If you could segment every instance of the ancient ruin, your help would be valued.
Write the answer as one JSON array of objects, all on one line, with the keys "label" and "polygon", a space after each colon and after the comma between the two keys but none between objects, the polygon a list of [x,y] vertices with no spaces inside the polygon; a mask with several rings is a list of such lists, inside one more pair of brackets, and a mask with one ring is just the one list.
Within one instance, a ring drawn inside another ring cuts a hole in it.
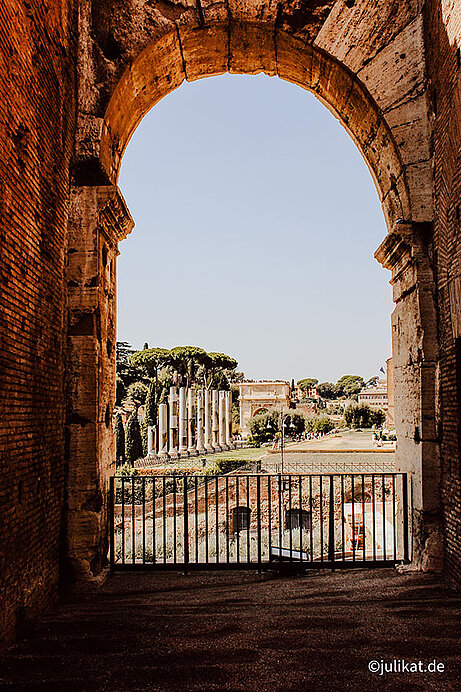
[{"label": "ancient ruin", "polygon": [[232,440],[231,391],[204,390],[200,389],[195,391],[191,388],[172,386],[169,393],[168,402],[159,404],[157,426],[148,426],[148,454],[142,465],[148,465],[155,460],[173,459],[192,456],[214,451],[224,451],[233,447]]}]

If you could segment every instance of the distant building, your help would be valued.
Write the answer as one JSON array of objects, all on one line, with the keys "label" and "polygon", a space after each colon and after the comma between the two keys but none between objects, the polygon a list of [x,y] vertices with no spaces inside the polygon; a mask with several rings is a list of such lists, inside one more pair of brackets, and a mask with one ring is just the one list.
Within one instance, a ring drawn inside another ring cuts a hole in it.
[{"label": "distant building", "polygon": [[296,387],[295,392],[295,394],[298,399],[299,400],[303,398],[307,398],[318,399],[319,397],[316,387],[306,388],[308,389],[302,389],[298,387]]},{"label": "distant building", "polygon": [[372,408],[383,410],[387,415],[388,407],[388,394],[387,381],[380,378],[377,382],[376,386],[363,389],[358,395],[358,402],[366,404]]},{"label": "distant building", "polygon": [[276,380],[262,380],[253,382],[248,381],[238,383],[239,391],[240,421],[240,429],[243,437],[248,437],[249,433],[248,422],[253,416],[261,412],[275,408],[288,407],[290,402],[290,386],[288,382]]}]

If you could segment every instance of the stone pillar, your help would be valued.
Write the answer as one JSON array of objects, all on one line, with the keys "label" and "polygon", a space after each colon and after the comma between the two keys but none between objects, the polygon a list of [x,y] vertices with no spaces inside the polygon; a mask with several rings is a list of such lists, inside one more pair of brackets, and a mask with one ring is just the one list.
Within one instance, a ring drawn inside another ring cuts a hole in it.
[{"label": "stone pillar", "polygon": [[219,391],[219,424],[218,428],[219,432],[219,444],[222,449],[226,449],[226,391]]},{"label": "stone pillar", "polygon": [[68,225],[66,282],[67,286],[66,412],[65,418],[67,479],[63,542],[63,567],[69,579],[92,582],[105,564],[108,546],[107,504],[109,475],[115,473],[115,444],[112,426],[112,415],[115,403],[116,297],[116,258],[118,254],[118,242],[127,236],[134,225],[122,196],[116,186],[83,186],[71,188]]},{"label": "stone pillar", "polygon": [[206,451],[212,451],[212,440],[211,417],[211,392],[205,388],[204,395],[204,445]]},{"label": "stone pillar", "polygon": [[155,426],[148,426],[147,433],[147,453],[152,456],[156,454]]},{"label": "stone pillar", "polygon": [[159,455],[167,455],[168,451],[168,405],[164,403],[159,405],[158,410],[158,418],[159,440],[159,449],[158,451]]},{"label": "stone pillar", "polygon": [[186,399],[186,387],[180,387],[179,392],[179,454],[187,454],[188,440],[188,427],[187,422]]},{"label": "stone pillar", "polygon": [[392,271],[391,282],[395,307],[392,317],[392,353],[394,369],[395,404],[395,424],[398,441],[395,456],[397,470],[408,473],[411,489],[413,514],[412,519],[412,561],[415,566],[424,570],[440,570],[443,562],[443,545],[439,486],[440,482],[440,455],[438,429],[438,351],[437,318],[435,299],[435,283],[430,260],[431,229],[428,224],[403,223],[397,223],[375,253],[376,259],[386,268]]},{"label": "stone pillar", "polygon": [[220,450],[219,441],[219,415],[218,394],[218,390],[212,390],[211,394],[212,402],[212,423],[211,427],[212,431],[212,445],[213,449]]},{"label": "stone pillar", "polygon": [[198,453],[202,453],[205,449],[204,444],[204,421],[203,390],[197,390],[196,419],[196,449]]},{"label": "stone pillar", "polygon": [[231,437],[232,439],[231,430],[232,423],[231,406],[231,392],[226,390],[225,395],[225,444],[229,447],[231,443]]},{"label": "stone pillar", "polygon": [[168,452],[170,456],[177,457],[178,453],[178,398],[177,387],[173,386],[170,387],[169,402],[169,445]]},{"label": "stone pillar", "polygon": [[191,454],[195,454],[196,451],[195,446],[195,440],[194,429],[195,425],[194,416],[194,398],[195,400],[194,390],[189,389],[188,393],[187,406],[187,424],[188,452]]}]

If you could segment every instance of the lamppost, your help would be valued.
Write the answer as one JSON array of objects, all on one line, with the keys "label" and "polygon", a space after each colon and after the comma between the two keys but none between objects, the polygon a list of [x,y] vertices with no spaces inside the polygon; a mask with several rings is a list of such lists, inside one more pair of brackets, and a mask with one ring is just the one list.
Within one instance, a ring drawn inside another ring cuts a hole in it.
[{"label": "lamppost", "polygon": [[[284,438],[285,430],[295,429],[292,423],[291,413],[285,413],[281,409],[279,422],[281,437],[281,443],[280,447],[281,453],[281,473],[283,476],[284,470]],[[273,428],[272,424],[270,419],[269,419],[266,426],[267,430],[272,430]],[[288,425],[286,419],[289,418],[290,420]]]}]

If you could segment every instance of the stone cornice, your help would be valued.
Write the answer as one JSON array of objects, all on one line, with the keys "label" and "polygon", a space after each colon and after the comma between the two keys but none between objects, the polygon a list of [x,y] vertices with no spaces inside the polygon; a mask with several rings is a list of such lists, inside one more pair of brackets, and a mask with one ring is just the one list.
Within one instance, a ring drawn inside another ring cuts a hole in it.
[{"label": "stone cornice", "polygon": [[375,259],[385,268],[391,270],[395,270],[397,266],[402,263],[402,259],[411,257],[413,230],[411,223],[401,222],[395,224],[391,231],[385,238],[377,249],[374,254]]},{"label": "stone cornice", "polygon": [[117,186],[100,186],[98,190],[99,213],[98,217],[101,228],[109,241],[115,244],[124,239],[131,232],[135,225],[122,194]]}]

